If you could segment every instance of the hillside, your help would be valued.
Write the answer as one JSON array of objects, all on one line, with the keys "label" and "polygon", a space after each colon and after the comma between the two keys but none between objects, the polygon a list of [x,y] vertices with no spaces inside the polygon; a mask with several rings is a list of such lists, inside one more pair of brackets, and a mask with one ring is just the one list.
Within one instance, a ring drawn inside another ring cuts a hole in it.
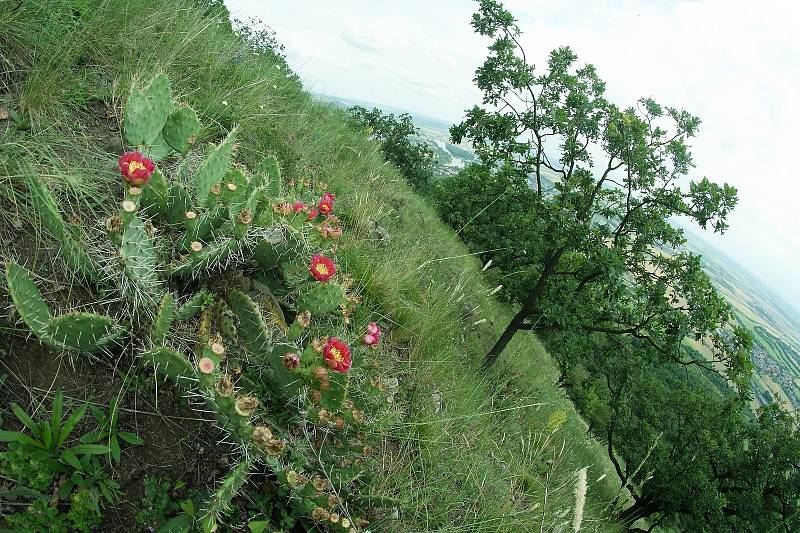
[{"label": "hillside", "polygon": [[[702,258],[702,266],[716,287],[736,311],[737,322],[754,336],[754,345],[751,356],[755,371],[752,384],[755,408],[777,401],[791,408],[800,407],[800,314],[717,248],[699,236],[695,231],[676,220],[675,223],[685,231],[687,241],[684,248]],[[439,120],[416,115],[409,111],[389,106],[340,98],[325,97],[345,108],[350,106],[377,107],[388,113],[397,115],[405,113],[413,115],[414,121],[420,131],[418,139],[436,148],[439,160],[437,176],[452,174],[477,158],[468,146],[457,147],[449,143],[449,125]],[[542,169],[543,190],[549,191],[560,177],[549,169]],[[687,344],[704,356],[709,356],[709,348],[702,343],[692,340]]]},{"label": "hillside", "polygon": [[[221,4],[196,0],[142,0],[133,8],[121,0],[98,2],[21,3],[19,9],[0,8],[0,167],[0,260],[5,263],[2,296],[0,495],[13,503],[2,508],[1,524],[22,529],[129,531],[161,530],[276,531],[548,531],[565,528],[573,521],[577,472],[589,468],[583,531],[613,531],[617,483],[607,457],[557,385],[558,368],[532,335],[519,336],[489,375],[478,371],[480,359],[512,312],[494,299],[480,274],[481,265],[381,156],[377,145],[350,127],[343,111],[308,94],[263,36],[235,33]],[[143,149],[169,181],[167,199],[187,197],[172,223],[169,212],[139,210],[141,190],[122,181],[117,158],[140,143],[130,143],[136,112],[137,94],[167,79],[171,88],[170,113],[193,108],[199,121],[182,157],[174,142],[164,151],[147,141]],[[206,177],[223,152],[233,162],[222,166],[226,183],[260,192],[248,209],[263,215],[251,222],[242,210],[201,237],[191,220],[211,221],[226,203],[200,205],[217,191]],[[318,286],[308,275],[307,259],[322,252],[334,259],[339,272],[327,287],[339,287],[348,300],[302,325],[303,297]],[[343,235],[338,241],[320,240],[312,223],[280,213],[287,201],[321,202],[332,192]],[[322,358],[310,341],[316,335],[345,340],[352,348],[352,370],[319,379]],[[281,381],[290,351],[281,347],[295,347],[303,357],[297,379]],[[374,321],[384,333],[376,350],[361,345],[366,329]],[[64,334],[66,321],[105,328],[103,334]],[[251,342],[249,326],[277,341],[268,350]],[[275,228],[298,239],[277,252],[281,240],[271,241]],[[72,434],[57,422],[79,412]],[[120,247],[115,239],[115,220],[127,225]],[[217,262],[220,246],[242,246]],[[281,262],[283,253],[299,255],[295,263]],[[139,291],[130,279],[159,291]],[[42,447],[29,444],[38,431]],[[236,415],[229,400],[235,385]],[[266,246],[264,260],[253,249]]]}]

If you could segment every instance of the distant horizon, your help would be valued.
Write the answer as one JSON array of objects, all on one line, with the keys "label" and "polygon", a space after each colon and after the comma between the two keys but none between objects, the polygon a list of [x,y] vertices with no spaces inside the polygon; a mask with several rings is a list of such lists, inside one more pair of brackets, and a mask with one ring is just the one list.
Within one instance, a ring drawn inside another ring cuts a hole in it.
[{"label": "distant horizon", "polygon": [[[664,2],[660,0],[614,3],[568,0],[556,3],[535,3],[511,0],[503,2],[518,20],[529,60],[541,67],[550,49],[569,44],[583,62],[594,64],[607,85],[608,99],[626,106],[642,96],[652,96],[662,104],[683,107],[703,120],[698,137],[691,140],[696,167],[691,176],[727,182],[739,190],[739,203],[729,218],[730,229],[720,238],[698,229],[720,250],[800,313],[800,289],[793,266],[800,264],[800,233],[789,228],[796,227],[794,199],[800,196],[800,183],[785,170],[793,168],[795,116],[794,92],[800,81],[800,43],[794,39],[793,19],[788,11],[747,3],[732,4],[718,0]],[[260,18],[276,31],[291,68],[297,72],[307,90],[357,101],[390,102],[382,108],[417,110],[411,114],[455,124],[466,110],[482,100],[473,82],[475,68],[485,59],[487,40],[475,34],[469,24],[477,3],[452,0],[433,2],[410,0],[402,5],[345,0],[333,4],[319,0],[298,0],[290,4],[273,0],[225,0],[235,19]]]},{"label": "distant horizon", "polygon": [[[797,314],[796,318],[800,319],[800,307],[787,300],[762,280],[760,275],[749,268],[734,257],[727,253],[713,241],[713,237],[705,233],[695,224],[689,224],[681,220],[678,224],[680,228],[688,232],[691,236],[700,240],[728,261],[732,262],[746,274],[761,283],[763,289],[769,291],[769,296],[778,300]],[[368,101],[322,92],[311,93],[320,98],[358,105],[362,104],[378,108],[386,112],[396,114],[407,113],[415,119],[421,118],[429,122],[439,123],[445,130],[455,123],[450,122],[440,117],[434,117],[416,112],[416,111],[374,101]]]}]

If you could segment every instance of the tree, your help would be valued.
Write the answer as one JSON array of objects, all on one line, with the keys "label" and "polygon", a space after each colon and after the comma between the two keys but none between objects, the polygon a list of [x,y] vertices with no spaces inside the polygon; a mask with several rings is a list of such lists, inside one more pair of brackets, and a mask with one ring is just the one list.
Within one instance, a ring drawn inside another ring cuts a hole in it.
[{"label": "tree", "polygon": [[397,166],[404,176],[417,191],[427,192],[437,161],[436,155],[427,143],[414,141],[413,137],[419,133],[410,115],[404,113],[396,117],[392,114],[385,114],[377,108],[368,110],[358,105],[349,109],[350,113],[360,126],[368,128],[372,137],[381,142],[381,149],[387,160]]},{"label": "tree", "polygon": [[[454,142],[471,141],[479,157],[481,168],[513,189],[531,183],[534,193],[525,207],[542,238],[518,241],[525,268],[506,269],[506,275],[521,270],[531,281],[512,297],[520,308],[486,356],[483,364],[490,367],[517,331],[565,329],[621,335],[640,340],[662,359],[717,368],[718,364],[742,386],[746,382],[749,369],[744,332],[722,333],[718,329],[730,319],[730,308],[714,289],[696,257],[679,249],[684,242],[683,232],[668,222],[671,217],[682,216],[719,233],[727,229],[726,218],[737,202],[736,189],[704,179],[681,186],[694,164],[686,141],[695,135],[701,121],[684,110],[662,106],[648,97],[623,110],[605,100],[605,85],[592,65],[577,66],[577,57],[567,46],[550,52],[545,73],[537,74],[519,43],[520,30],[511,14],[496,0],[481,0],[471,23],[478,34],[492,38],[487,59],[476,71],[475,82],[483,94],[483,104],[468,110],[464,121],[450,129]],[[712,339],[716,351],[712,362],[687,359],[679,345],[687,336]],[[473,214],[475,222],[496,216],[495,209]],[[497,229],[510,239],[518,231],[513,225]],[[545,189],[547,175],[555,182],[551,191]]]},{"label": "tree", "polygon": [[699,368],[685,369],[672,364],[648,363],[647,347],[639,340],[598,333],[587,335],[559,333],[554,341],[583,356],[575,359],[566,351],[557,353],[564,370],[565,387],[586,421],[593,436],[603,443],[620,481],[620,498],[626,488],[634,501],[619,513],[620,522],[630,527],[640,518],[647,518],[653,526],[667,522],[685,531],[794,531],[800,522],[800,437],[796,415],[783,412],[777,405],[764,408],[756,420],[742,397],[729,388],[721,389]]}]

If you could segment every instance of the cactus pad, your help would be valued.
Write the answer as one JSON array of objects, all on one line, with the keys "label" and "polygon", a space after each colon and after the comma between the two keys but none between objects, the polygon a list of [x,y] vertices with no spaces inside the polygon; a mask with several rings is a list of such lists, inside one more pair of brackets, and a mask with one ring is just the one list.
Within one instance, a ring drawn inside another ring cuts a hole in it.
[{"label": "cactus pad", "polygon": [[239,338],[253,354],[263,354],[267,347],[270,339],[270,334],[268,326],[264,318],[258,305],[246,294],[235,289],[228,292],[226,296],[227,302],[231,310],[237,317],[239,321],[237,332]]},{"label": "cactus pad", "polygon": [[169,116],[162,131],[162,135],[171,148],[185,156],[193,146],[200,129],[200,124],[196,113],[190,106],[185,106],[177,109]]},{"label": "cactus pad", "polygon": [[171,274],[178,277],[191,276],[197,277],[206,272],[217,269],[226,265],[231,255],[239,251],[242,246],[242,242],[236,239],[228,239],[221,242],[212,244],[203,248],[200,252],[191,254],[186,260],[178,265],[172,270]]},{"label": "cactus pad", "polygon": [[218,487],[210,497],[200,515],[199,521],[203,531],[209,533],[217,530],[217,524],[219,519],[230,511],[231,505],[231,501],[247,480],[251,466],[250,462],[246,460],[241,462],[235,467],[231,471],[223,480]]},{"label": "cactus pad", "polygon": [[159,310],[153,325],[153,330],[151,334],[151,341],[153,345],[162,345],[164,342],[175,316],[175,303],[174,298],[171,293],[167,292],[164,296],[159,307]]},{"label": "cactus pad", "polygon": [[124,333],[115,320],[107,316],[81,312],[76,312],[63,315],[52,319],[46,327],[46,335],[41,338],[46,342],[59,348],[74,350],[80,352],[93,353],[101,350],[109,345]]},{"label": "cactus pad", "polygon": [[337,284],[331,283],[315,283],[311,289],[303,296],[299,300],[297,306],[299,311],[309,310],[314,315],[321,315],[330,314],[338,310],[340,305],[346,304],[345,291],[343,287]]},{"label": "cactus pad", "polygon": [[271,197],[276,197],[281,195],[282,188],[281,179],[280,164],[275,156],[267,156],[258,166],[256,170],[260,180],[259,186],[266,186],[268,193]]},{"label": "cactus pad", "polygon": [[142,222],[138,217],[134,216],[128,224],[122,236],[122,245],[119,252],[124,274],[131,283],[134,297],[154,300],[161,289],[161,284],[158,277],[157,262],[157,254],[151,238],[147,233]]},{"label": "cactus pad", "polygon": [[155,371],[172,379],[179,382],[182,380],[192,380],[195,376],[195,372],[192,366],[185,356],[178,352],[170,348],[164,347],[158,347],[143,354],[143,358],[148,362],[154,365]]},{"label": "cactus pad", "polygon": [[6,279],[8,287],[18,313],[29,328],[38,336],[46,335],[46,328],[52,318],[49,308],[27,271],[22,267],[13,262],[8,262],[6,266]]},{"label": "cactus pad", "polygon": [[213,299],[209,292],[205,290],[201,290],[190,298],[182,305],[180,307],[175,314],[175,320],[181,321],[190,319],[197,315],[203,308],[209,306],[213,301]]},{"label": "cactus pad", "polygon": [[153,216],[157,215],[162,216],[166,216],[168,211],[169,189],[166,179],[160,171],[156,169],[151,176],[150,180],[143,189],[141,197],[141,206],[149,216]]},{"label": "cactus pad", "polygon": [[197,187],[196,194],[197,200],[200,205],[208,205],[209,199],[209,192],[212,186],[217,183],[221,183],[227,172],[236,139],[236,131],[234,128],[222,142],[211,151],[201,165],[196,174],[196,179]]},{"label": "cactus pad", "polygon": [[172,108],[170,85],[169,79],[163,74],[157,74],[145,88],[140,89],[133,85],[126,105],[123,120],[123,129],[125,138],[131,145],[144,145],[151,144],[159,135],[166,122]]}]

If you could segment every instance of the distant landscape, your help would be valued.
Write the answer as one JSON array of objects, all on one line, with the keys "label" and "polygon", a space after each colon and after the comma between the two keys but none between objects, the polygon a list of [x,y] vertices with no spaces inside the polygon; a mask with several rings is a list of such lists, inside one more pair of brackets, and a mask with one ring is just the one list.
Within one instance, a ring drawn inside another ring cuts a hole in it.
[{"label": "distant landscape", "polygon": [[[675,224],[685,230],[687,250],[702,257],[702,265],[714,284],[734,308],[737,322],[754,336],[751,358],[754,368],[752,384],[754,409],[777,401],[785,408],[793,410],[800,407],[800,313],[736,262],[700,235],[697,230],[676,219]],[[419,129],[419,142],[426,142],[436,150],[439,161],[436,174],[443,175],[453,174],[468,164],[477,161],[477,157],[469,146],[452,144],[449,132],[450,125],[441,120],[416,114],[410,111],[375,103],[323,96],[341,107],[361,106],[367,108],[379,108],[386,113],[398,115],[405,113],[412,115],[415,124]],[[703,355],[709,355],[709,348],[699,341],[689,341],[689,345]],[[552,188],[555,175],[545,169],[543,179],[545,191]]]}]

